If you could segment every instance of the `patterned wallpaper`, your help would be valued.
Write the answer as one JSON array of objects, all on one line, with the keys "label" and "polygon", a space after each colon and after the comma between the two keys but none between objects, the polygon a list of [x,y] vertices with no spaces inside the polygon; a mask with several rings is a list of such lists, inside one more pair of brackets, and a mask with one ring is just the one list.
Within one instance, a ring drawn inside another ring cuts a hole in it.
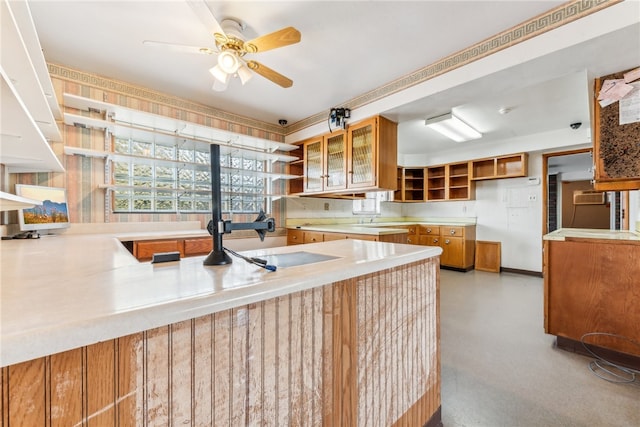
[{"label": "patterned wallpaper", "polygon": [[[254,120],[228,113],[183,99],[119,81],[72,69],[61,65],[49,64],[49,70],[57,99],[62,102],[64,93],[73,94],[155,114],[162,115],[203,125],[280,142],[285,141],[281,126],[273,126]],[[99,187],[109,180],[105,178],[105,161],[101,159],[64,155],[64,146],[77,147],[96,150],[108,150],[105,146],[105,135],[103,131],[78,128],[59,123],[63,142],[52,144],[52,148],[61,160],[66,172],[60,173],[16,174],[12,176],[10,184],[20,183],[66,187],[72,223],[81,223],[171,221],[199,221],[205,227],[211,217],[209,214],[115,214],[105,209],[105,190]],[[272,207],[272,215],[278,224],[284,224],[284,201],[275,201]],[[234,215],[233,221],[254,220],[240,215]],[[78,113],[75,109],[68,108],[62,105],[63,112]],[[284,183],[277,181],[275,185],[281,185],[280,191],[284,193]]]}]

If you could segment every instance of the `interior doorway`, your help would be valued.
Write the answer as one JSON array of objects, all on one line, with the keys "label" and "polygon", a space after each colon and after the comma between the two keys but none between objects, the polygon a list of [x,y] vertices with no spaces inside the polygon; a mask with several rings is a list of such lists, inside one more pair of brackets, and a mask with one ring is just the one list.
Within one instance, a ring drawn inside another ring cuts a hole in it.
[{"label": "interior doorway", "polygon": [[628,192],[595,192],[592,185],[593,169],[592,148],[574,150],[554,153],[543,154],[543,172],[542,176],[543,196],[543,235],[560,228],[583,228],[628,230],[628,223],[629,201]]}]

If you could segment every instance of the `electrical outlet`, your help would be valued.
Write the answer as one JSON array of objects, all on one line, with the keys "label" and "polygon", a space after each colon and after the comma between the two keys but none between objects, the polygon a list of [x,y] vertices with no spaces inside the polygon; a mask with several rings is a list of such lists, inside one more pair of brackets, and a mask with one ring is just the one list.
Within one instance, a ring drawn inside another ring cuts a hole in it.
[{"label": "electrical outlet", "polygon": [[529,194],[528,199],[530,201],[535,201],[537,200],[537,196],[534,194]]},{"label": "electrical outlet", "polygon": [[330,209],[330,204],[327,202],[325,202],[324,205],[324,209],[325,211],[329,211]]}]

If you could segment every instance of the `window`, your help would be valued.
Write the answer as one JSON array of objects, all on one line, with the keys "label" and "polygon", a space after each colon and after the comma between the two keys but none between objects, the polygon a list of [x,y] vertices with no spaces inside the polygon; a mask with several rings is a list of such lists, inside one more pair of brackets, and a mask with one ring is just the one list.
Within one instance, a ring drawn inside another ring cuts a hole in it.
[{"label": "window", "polygon": [[[190,213],[200,213],[211,212],[210,148],[208,144],[190,141],[180,146],[115,137],[112,170],[114,189],[114,198],[113,211],[117,213]],[[266,174],[269,163],[241,150],[223,149],[221,153],[221,173],[220,180],[222,209],[223,213],[256,213],[261,210],[270,211],[270,206],[265,204],[270,186]]]}]

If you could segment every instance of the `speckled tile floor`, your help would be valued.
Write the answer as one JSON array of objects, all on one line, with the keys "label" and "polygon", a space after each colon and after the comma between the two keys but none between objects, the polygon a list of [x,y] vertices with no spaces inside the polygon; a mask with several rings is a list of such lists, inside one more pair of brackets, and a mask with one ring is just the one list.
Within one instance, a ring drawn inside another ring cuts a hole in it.
[{"label": "speckled tile floor", "polygon": [[613,384],[597,377],[589,370],[588,363],[593,359],[554,348],[554,337],[543,333],[543,281],[539,278],[507,273],[500,274],[476,271],[464,273],[441,270],[442,419],[445,427],[541,427],[556,426],[587,427],[640,426],[640,378],[631,384]]}]

